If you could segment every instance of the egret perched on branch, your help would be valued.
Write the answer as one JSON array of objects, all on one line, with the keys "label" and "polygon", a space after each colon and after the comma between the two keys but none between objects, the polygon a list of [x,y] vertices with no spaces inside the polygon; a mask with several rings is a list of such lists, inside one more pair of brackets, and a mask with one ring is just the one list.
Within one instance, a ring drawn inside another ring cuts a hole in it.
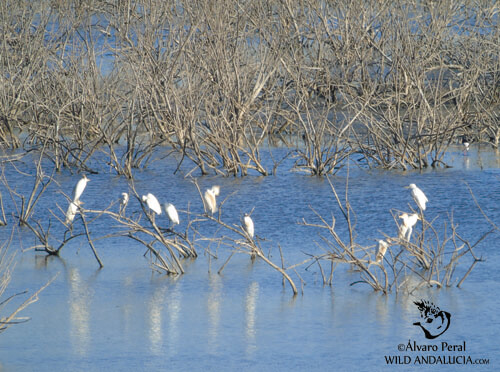
[{"label": "egret perched on branch", "polygon": [[214,214],[217,209],[216,202],[216,196],[218,196],[220,192],[220,187],[218,186],[212,186],[212,188],[206,190],[204,194],[204,198],[209,211],[210,211],[212,215]]},{"label": "egret perched on branch", "polygon": [[68,207],[66,214],[66,221],[65,221],[68,225],[72,223],[78,211],[78,209],[81,205],[83,203],[79,200],[75,201],[71,201]]},{"label": "egret perched on branch", "polygon": [[[401,234],[401,226],[400,228],[400,238],[407,239],[405,240],[410,241],[411,236],[412,232],[412,229],[420,218],[417,213],[416,213],[409,215],[407,213],[404,213],[398,217],[403,220],[403,224],[402,226],[405,226],[405,235],[404,233],[402,237]],[[405,236],[407,231],[407,237]]]},{"label": "egret perched on branch", "polygon": [[407,232],[408,230],[408,228],[404,223],[399,226],[399,231],[398,235],[399,239],[406,239]]},{"label": "egret perched on branch", "polygon": [[248,213],[245,213],[243,220],[243,226],[245,231],[250,239],[250,240],[253,239],[254,233],[254,225],[253,221]]},{"label": "egret perched on branch", "polygon": [[121,194],[120,201],[119,199],[120,205],[119,214],[122,215],[125,211],[126,206],[127,206],[129,201],[129,197],[128,193],[124,192],[122,192]]},{"label": "egret perched on branch", "polygon": [[410,188],[411,190],[412,196],[420,210],[423,211],[426,209],[426,204],[428,201],[427,197],[425,195],[422,190],[419,189],[416,185],[412,183],[411,185],[404,187],[406,188]]},{"label": "egret perched on branch", "polygon": [[376,258],[375,262],[381,262],[388,248],[388,243],[384,240],[379,240],[378,242],[378,246],[376,250]]},{"label": "egret perched on branch", "polygon": [[177,225],[180,223],[178,213],[174,205],[170,203],[166,203],[164,206],[164,208],[170,220],[173,225]]},{"label": "egret perched on branch", "polygon": [[147,203],[148,208],[152,210],[155,213],[159,215],[161,214],[162,210],[161,211],[161,206],[157,199],[153,194],[149,193],[146,195],[142,195],[142,200]]},{"label": "egret perched on branch", "polygon": [[75,202],[79,201],[80,198],[86,186],[88,181],[90,181],[90,179],[84,174],[82,178],[78,181],[73,190],[73,197],[72,201]]}]

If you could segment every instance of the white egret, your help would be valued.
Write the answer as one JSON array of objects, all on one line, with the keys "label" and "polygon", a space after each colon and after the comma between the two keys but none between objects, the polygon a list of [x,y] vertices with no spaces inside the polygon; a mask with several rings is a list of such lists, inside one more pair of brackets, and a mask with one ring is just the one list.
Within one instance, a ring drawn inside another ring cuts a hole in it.
[{"label": "white egret", "polygon": [[[407,241],[410,241],[411,236],[412,232],[412,229],[420,218],[417,213],[416,213],[409,215],[406,213],[404,213],[398,217],[403,220],[403,225],[405,226],[407,233],[407,237],[403,235],[403,238],[406,238]],[[401,233],[401,229],[400,227],[400,231]]]},{"label": "white egret", "polygon": [[153,194],[149,193],[145,195],[142,196],[142,200],[147,203],[148,208],[152,210],[155,213],[159,215],[162,213],[161,206],[157,199]]},{"label": "white egret", "polygon": [[411,189],[412,196],[420,210],[424,211],[426,208],[426,204],[428,201],[427,197],[425,195],[422,190],[419,189],[416,185],[412,183],[411,185],[404,187]]},{"label": "white egret", "polygon": [[384,240],[379,240],[378,242],[378,246],[376,250],[376,261],[374,262],[381,262],[388,248],[388,243]]},{"label": "white egret", "polygon": [[119,214],[121,215],[124,213],[125,209],[128,204],[129,200],[129,194],[125,192],[123,192],[121,193],[120,202],[120,207]]},{"label": "white egret", "polygon": [[209,211],[213,214],[214,214],[217,209],[216,202],[216,196],[218,196],[220,192],[220,187],[218,186],[212,186],[212,188],[206,190],[204,194],[204,198]]},{"label": "white egret", "polygon": [[399,239],[405,239],[407,234],[408,228],[408,227],[404,225],[404,223],[399,226],[399,231],[398,235]]},{"label": "white egret", "polygon": [[79,200],[75,201],[71,201],[68,207],[66,214],[66,221],[65,221],[68,225],[72,223],[78,211],[78,209],[81,205],[83,203]]},{"label": "white egret", "polygon": [[465,156],[469,155],[468,154],[469,149],[470,145],[469,142],[463,142],[464,149],[463,154]]},{"label": "white egret", "polygon": [[86,186],[88,181],[90,181],[90,179],[84,174],[82,178],[78,181],[73,190],[73,202],[78,202]]},{"label": "white egret", "polygon": [[213,185],[211,189],[216,197],[217,196],[220,194],[220,186],[216,185],[215,185],[214,186]]},{"label": "white egret", "polygon": [[180,223],[178,213],[174,205],[170,203],[166,203],[164,206],[164,208],[170,220],[173,225],[177,225]]},{"label": "white egret", "polygon": [[245,213],[243,220],[244,229],[250,239],[253,239],[254,233],[254,225],[253,221],[248,213]]}]

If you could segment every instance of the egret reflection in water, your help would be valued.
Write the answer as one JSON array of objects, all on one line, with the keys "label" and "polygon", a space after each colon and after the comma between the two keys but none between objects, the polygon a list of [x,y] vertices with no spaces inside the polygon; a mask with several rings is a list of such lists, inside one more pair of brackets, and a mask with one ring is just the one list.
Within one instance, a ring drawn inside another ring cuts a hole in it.
[{"label": "egret reflection in water", "polygon": [[256,351],[257,347],[256,342],[256,313],[257,301],[259,293],[259,286],[258,282],[253,281],[249,286],[247,290],[245,301],[245,330],[247,346],[246,350],[248,354],[252,354]]},{"label": "egret reflection in water", "polygon": [[218,349],[218,339],[220,326],[221,306],[221,301],[222,281],[220,275],[210,274],[208,278],[209,286],[210,290],[207,296],[208,329],[208,349],[211,354],[215,354]]},{"label": "egret reflection in water", "polygon": [[69,271],[68,276],[70,287],[69,297],[70,325],[70,337],[74,350],[81,355],[86,355],[89,349],[91,336],[90,327],[90,312],[89,308],[92,301],[92,294],[86,283],[81,277],[78,268],[71,268]]},{"label": "egret reflection in water", "polygon": [[167,348],[166,353],[171,356],[178,354],[179,340],[180,333],[179,330],[179,326],[180,316],[182,305],[182,293],[179,285],[176,282],[173,286],[169,286],[167,291],[165,293],[165,305],[168,319],[166,331]]},{"label": "egret reflection in water", "polygon": [[157,282],[157,286],[152,294],[147,306],[148,310],[148,317],[147,321],[148,327],[148,335],[150,343],[150,349],[153,354],[158,355],[173,355],[177,353],[179,338],[179,316],[181,309],[181,293],[177,284],[170,286]]},{"label": "egret reflection in water", "polygon": [[158,286],[153,293],[150,300],[148,304],[148,323],[149,327],[148,332],[150,343],[151,353],[158,355],[162,353],[163,345],[163,326],[162,321],[163,309],[166,296],[166,287]]},{"label": "egret reflection in water", "polygon": [[[200,249],[198,257],[178,280],[151,272],[142,251],[125,239],[96,240],[105,265],[94,281],[86,274],[95,268],[95,259],[84,247],[84,240],[74,239],[62,252],[63,258],[76,267],[66,277],[62,275],[40,295],[39,301],[28,308],[26,313],[31,319],[27,324],[12,327],[5,334],[5,348],[0,349],[0,358],[6,370],[32,370],[35,365],[42,370],[86,370],[138,368],[184,370],[268,370],[279,365],[288,370],[306,370],[313,359],[319,370],[348,370],[357,362],[360,370],[375,370],[383,355],[394,350],[402,338],[423,339],[422,331],[413,325],[418,315],[413,296],[373,293],[362,284],[349,285],[358,278],[356,273],[336,271],[332,287],[324,286],[314,278],[321,273],[316,265],[305,272],[302,267],[295,268],[306,283],[303,296],[292,297],[287,289],[283,289],[280,276],[268,269],[258,260],[251,264],[247,256],[235,254],[220,276],[217,272],[227,257],[227,248],[210,246],[211,260]],[[499,169],[477,170],[479,162],[476,152],[472,150],[468,157],[457,156],[458,168],[416,175],[400,174],[351,172],[350,201],[360,220],[358,229],[360,244],[372,245],[381,230],[392,229],[402,211],[381,221],[380,211],[400,206],[410,194],[408,189],[394,202],[394,188],[413,182],[436,195],[426,215],[429,221],[453,208],[460,231],[473,241],[484,225],[480,211],[475,208],[462,179],[466,179],[481,206],[492,221],[499,221]],[[287,266],[303,261],[305,252],[313,252],[315,234],[295,223],[296,216],[315,216],[303,205],[310,203],[324,216],[339,212],[332,207],[330,189],[317,180],[286,174],[264,179],[220,180],[228,194],[237,189],[242,190],[224,204],[228,220],[235,225],[240,223],[242,209],[254,203],[259,213],[258,235],[280,243]],[[490,293],[499,280],[494,263],[498,262],[497,235],[491,234],[476,251],[488,260],[478,264],[460,290],[451,287],[445,291],[432,288],[418,293],[456,317],[449,331],[461,334],[486,356],[494,354],[492,322],[498,322],[498,300]],[[25,251],[20,256],[12,277],[12,290],[23,290],[28,282],[40,283],[60,269],[54,258],[40,268],[34,268],[33,251]],[[168,195],[158,194],[159,199],[187,202],[199,196],[195,188],[188,197],[184,181],[172,177]],[[103,189],[102,195],[93,195],[93,203],[105,205],[110,195],[116,195],[116,186],[103,175],[95,175],[91,181]],[[150,171],[138,174],[137,187],[161,191],[161,185],[153,183]],[[109,223],[91,224],[92,235],[97,237],[108,233]],[[365,208],[368,200],[363,196],[380,189],[380,198],[369,198],[372,208]],[[69,350],[59,351],[46,345],[67,344]],[[270,252],[276,263],[280,261],[279,252],[274,247]],[[463,161],[470,161],[471,170],[459,170]],[[41,212],[50,198],[42,198],[37,210]],[[131,216],[139,208],[131,202],[128,208]],[[338,234],[348,236],[339,219]],[[74,183],[71,178],[66,187],[61,180],[61,188],[70,190]],[[482,165],[499,161],[483,156]],[[55,309],[59,310],[57,319],[46,317]],[[485,315],[486,321],[477,316],[478,311]],[[334,182],[343,182],[340,174]]]}]

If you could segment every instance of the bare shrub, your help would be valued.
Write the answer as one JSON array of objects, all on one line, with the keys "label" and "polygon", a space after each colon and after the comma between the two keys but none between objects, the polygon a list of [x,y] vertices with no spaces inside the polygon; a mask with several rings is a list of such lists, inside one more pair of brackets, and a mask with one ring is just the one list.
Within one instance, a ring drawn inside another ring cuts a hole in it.
[{"label": "bare shrub", "polygon": [[[460,234],[451,215],[448,223],[444,223],[442,231],[435,229],[436,221],[428,221],[421,216],[422,228],[418,231],[413,230],[412,238],[402,231],[398,221],[401,212],[394,211],[393,215],[396,222],[393,233],[385,234],[384,239],[387,250],[380,258],[376,259],[376,251],[374,246],[364,246],[355,242],[355,225],[352,219],[352,212],[347,195],[348,183],[346,187],[345,201],[341,200],[332,183],[330,182],[331,190],[340,209],[349,234],[348,239],[343,239],[336,231],[338,220],[332,215],[331,222],[316,212],[319,222],[313,223],[303,220],[300,224],[325,230],[327,235],[320,235],[325,254],[314,257],[318,262],[325,260],[331,262],[331,272],[327,281],[323,273],[325,284],[332,285],[333,271],[338,264],[347,264],[360,274],[360,280],[350,284],[366,283],[373,289],[384,293],[404,291],[410,293],[424,286],[434,286],[438,287],[456,285],[460,287],[477,263],[483,261],[474,250],[481,241],[494,230],[484,233],[475,243],[471,243]],[[460,279],[456,277],[457,273],[456,269],[468,257],[470,266]]]},{"label": "bare shrub", "polygon": [[296,166],[313,174],[330,174],[348,160],[344,155],[352,151],[359,153],[367,166],[404,169],[446,166],[443,155],[451,144],[465,138],[470,142],[486,142],[498,147],[499,78],[497,10],[496,5],[448,1],[430,4],[408,1],[392,6],[390,2],[367,2],[332,3],[310,0],[299,3],[258,1],[252,2],[210,1],[170,3],[162,1],[139,1],[132,3],[115,3],[97,0],[90,4],[78,2],[9,1],[0,7],[1,46],[0,139],[5,146],[37,148],[53,161],[57,170],[67,167],[92,171],[91,158],[99,149],[117,173],[132,179],[132,168],[143,168],[159,157],[162,148],[169,147],[180,165],[195,166],[203,175],[212,172],[226,175],[271,174],[279,164],[272,156],[264,157],[262,150],[277,135],[304,135],[304,143],[297,142],[289,148],[299,157]]},{"label": "bare shrub", "polygon": [[12,238],[11,234],[11,238],[3,243],[0,247],[0,309],[2,313],[0,317],[0,334],[13,325],[26,322],[30,318],[17,316],[19,313],[31,304],[38,300],[38,295],[49,285],[54,281],[57,275],[50,280],[44,285],[20,304],[15,306],[11,311],[9,308],[9,304],[19,297],[27,294],[28,290],[15,293],[5,298],[4,294],[5,294],[11,281],[13,271],[15,267],[15,253],[9,253],[9,247]]}]

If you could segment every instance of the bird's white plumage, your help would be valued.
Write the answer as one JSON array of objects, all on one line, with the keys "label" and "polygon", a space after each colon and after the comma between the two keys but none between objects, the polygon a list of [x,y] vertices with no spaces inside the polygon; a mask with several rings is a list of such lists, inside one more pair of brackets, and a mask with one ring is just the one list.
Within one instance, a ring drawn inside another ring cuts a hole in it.
[{"label": "bird's white plumage", "polygon": [[76,202],[74,201],[70,202],[66,214],[66,224],[71,224],[73,221],[78,211],[79,206],[81,206],[81,201],[77,200]]},{"label": "bird's white plumage", "polygon": [[249,215],[247,214],[246,213],[243,219],[243,226],[245,231],[250,238],[253,238],[254,234],[254,225],[253,221]]},{"label": "bird's white plumage", "polygon": [[73,190],[73,202],[78,202],[87,184],[90,179],[84,174],[82,178],[78,181]]},{"label": "bird's white plumage", "polygon": [[128,193],[122,191],[120,199],[120,204],[122,207],[126,207],[129,201],[129,197]]},{"label": "bird's white plumage", "polygon": [[124,213],[129,201],[129,194],[125,192],[122,192],[119,200],[120,204],[119,209],[119,213],[120,215],[124,214]]},{"label": "bird's white plumage", "polygon": [[408,227],[404,225],[404,223],[399,226],[399,231],[398,235],[399,239],[406,239],[407,231],[408,231]]},{"label": "bird's white plumage", "polygon": [[406,224],[408,227],[412,227],[415,226],[415,225],[420,218],[417,213],[413,213],[415,214],[407,215]]},{"label": "bird's white plumage", "polygon": [[423,211],[426,209],[426,204],[428,200],[426,196],[421,189],[420,189],[413,183],[406,187],[411,189],[412,196],[416,203],[419,208]]},{"label": "bird's white plumage", "polygon": [[217,185],[213,185],[211,189],[214,195],[217,196],[219,195],[220,191],[220,186]]},{"label": "bird's white plumage", "polygon": [[404,213],[398,217],[403,220],[403,224],[400,227],[400,238],[405,239],[408,241],[410,241],[412,230],[415,225],[420,218],[417,213],[416,213],[409,215],[407,213]]},{"label": "bird's white plumage", "polygon": [[470,148],[470,146],[469,142],[464,142],[463,145],[464,146],[463,155],[466,156],[468,155],[468,152]]},{"label": "bird's white plumage", "polygon": [[178,213],[174,205],[170,203],[166,204],[165,205],[165,210],[172,224],[176,225],[180,223]]},{"label": "bird's white plumage", "polygon": [[381,262],[388,248],[388,243],[384,240],[379,240],[378,242],[378,246],[376,252],[376,262]]},{"label": "bird's white plumage", "polygon": [[204,194],[204,197],[206,205],[209,211],[213,214],[215,213],[217,209],[216,200],[216,196],[218,196],[220,192],[220,187],[218,186],[212,186],[212,188],[206,190]]},{"label": "bird's white plumage", "polygon": [[142,200],[147,203],[148,208],[152,210],[156,214],[160,215],[162,212],[161,206],[157,199],[153,194],[149,193],[145,195],[142,196]]}]

